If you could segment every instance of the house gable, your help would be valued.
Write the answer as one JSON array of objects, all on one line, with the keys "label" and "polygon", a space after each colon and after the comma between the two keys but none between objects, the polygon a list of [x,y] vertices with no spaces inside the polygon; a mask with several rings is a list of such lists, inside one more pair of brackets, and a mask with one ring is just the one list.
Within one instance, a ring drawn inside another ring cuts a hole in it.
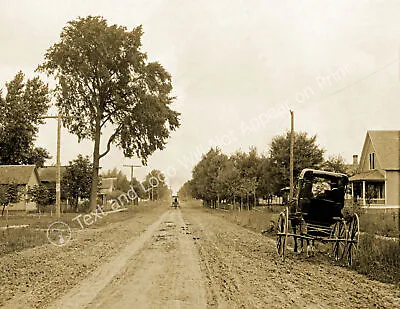
[{"label": "house gable", "polygon": [[370,171],[370,154],[374,152],[374,170],[378,170],[382,171],[387,170],[400,170],[400,155],[399,151],[400,147],[400,131],[378,131],[368,131],[364,143],[363,148],[360,159],[359,167],[357,172],[360,173]]},{"label": "house gable", "polygon": [[32,187],[36,185],[40,185],[41,182],[40,181],[39,175],[37,169],[34,169],[33,173],[31,175],[27,184],[27,186]]},{"label": "house gable", "polygon": [[379,159],[379,156],[371,140],[369,133],[367,133],[363,147],[363,148],[358,169],[358,173],[370,171],[370,154],[373,153],[375,154],[374,166],[375,168],[373,169],[381,170],[382,166]]}]

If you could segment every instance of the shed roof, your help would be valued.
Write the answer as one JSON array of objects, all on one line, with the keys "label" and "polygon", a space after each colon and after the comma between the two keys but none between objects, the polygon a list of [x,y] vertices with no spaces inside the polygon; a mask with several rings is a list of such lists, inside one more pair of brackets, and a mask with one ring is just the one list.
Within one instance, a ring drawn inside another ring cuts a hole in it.
[{"label": "shed roof", "polygon": [[[38,171],[39,176],[41,181],[44,182],[56,182],[56,177],[57,167],[55,166],[49,166],[47,167],[39,168]],[[66,170],[66,168],[65,166],[61,166],[60,168],[61,178],[62,176]]]}]

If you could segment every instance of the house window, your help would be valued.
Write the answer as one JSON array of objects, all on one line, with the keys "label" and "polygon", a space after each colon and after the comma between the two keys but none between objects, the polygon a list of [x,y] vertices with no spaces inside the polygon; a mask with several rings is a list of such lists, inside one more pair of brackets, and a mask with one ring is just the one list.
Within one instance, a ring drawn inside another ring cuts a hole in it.
[{"label": "house window", "polygon": [[374,153],[370,153],[369,156],[369,166],[370,170],[376,169],[375,168],[375,155]]}]

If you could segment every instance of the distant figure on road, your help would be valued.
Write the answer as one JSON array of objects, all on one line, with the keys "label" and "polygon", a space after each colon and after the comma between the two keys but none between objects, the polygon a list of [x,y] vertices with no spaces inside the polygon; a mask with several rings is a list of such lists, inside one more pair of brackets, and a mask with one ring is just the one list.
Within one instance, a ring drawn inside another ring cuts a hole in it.
[{"label": "distant figure on road", "polygon": [[174,196],[172,196],[172,207],[173,207],[177,208],[179,205],[178,196],[176,195]]}]

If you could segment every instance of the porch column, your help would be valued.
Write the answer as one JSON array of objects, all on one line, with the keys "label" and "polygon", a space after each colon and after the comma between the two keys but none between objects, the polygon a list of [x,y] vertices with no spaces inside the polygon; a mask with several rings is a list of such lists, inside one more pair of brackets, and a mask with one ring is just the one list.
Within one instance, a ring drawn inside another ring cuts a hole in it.
[{"label": "porch column", "polygon": [[363,202],[363,206],[367,205],[366,204],[366,184],[364,180],[363,183],[363,187],[362,194]]},{"label": "porch column", "polygon": [[387,173],[385,169],[385,174],[384,189],[384,193],[385,205],[388,205],[387,200]]},{"label": "porch column", "polygon": [[351,186],[351,193],[352,199],[354,202],[354,184],[352,181]]}]

